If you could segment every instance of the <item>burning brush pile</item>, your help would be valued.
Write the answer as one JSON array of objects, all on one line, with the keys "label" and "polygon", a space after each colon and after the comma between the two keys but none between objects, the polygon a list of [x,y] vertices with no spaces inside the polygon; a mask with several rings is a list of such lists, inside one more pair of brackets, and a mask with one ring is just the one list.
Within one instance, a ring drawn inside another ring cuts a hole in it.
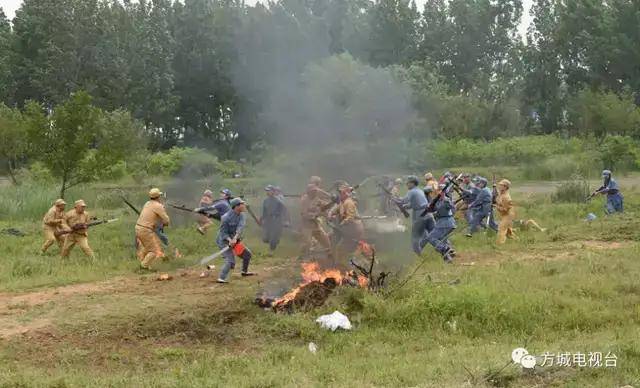
[{"label": "burning brush pile", "polygon": [[389,273],[382,272],[377,276],[372,275],[375,262],[375,251],[373,247],[362,240],[358,248],[358,252],[367,259],[369,269],[351,259],[351,265],[356,269],[348,271],[342,271],[338,269],[322,269],[318,262],[302,263],[302,282],[296,287],[277,299],[263,294],[258,296],[255,301],[258,306],[272,309],[276,312],[284,312],[291,313],[295,311],[307,311],[323,305],[336,287],[343,286],[366,288],[370,290],[376,290],[384,286],[384,282]]}]

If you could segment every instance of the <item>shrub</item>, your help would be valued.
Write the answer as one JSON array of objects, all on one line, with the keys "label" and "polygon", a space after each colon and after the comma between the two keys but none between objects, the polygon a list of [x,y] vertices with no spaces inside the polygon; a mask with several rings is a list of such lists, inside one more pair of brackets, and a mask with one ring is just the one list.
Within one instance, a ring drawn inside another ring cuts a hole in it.
[{"label": "shrub", "polygon": [[562,202],[583,203],[590,193],[589,184],[582,175],[574,175],[567,181],[558,186],[552,197],[555,202]]},{"label": "shrub", "polygon": [[604,168],[613,169],[630,170],[638,167],[638,161],[640,154],[637,150],[639,145],[634,140],[627,136],[607,136],[598,148],[601,160]]}]

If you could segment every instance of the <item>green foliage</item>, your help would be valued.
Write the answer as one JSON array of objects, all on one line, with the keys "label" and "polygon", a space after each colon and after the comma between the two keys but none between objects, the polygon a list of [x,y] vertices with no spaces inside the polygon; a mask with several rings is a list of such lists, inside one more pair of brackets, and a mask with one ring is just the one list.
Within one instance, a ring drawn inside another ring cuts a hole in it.
[{"label": "green foliage", "polygon": [[25,111],[25,120],[31,146],[34,150],[34,157],[42,162],[51,171],[52,175],[61,181],[60,196],[64,198],[64,193],[68,188],[97,179],[104,171],[134,152],[141,147],[140,133],[141,127],[133,121],[128,113],[120,111],[106,113],[91,105],[91,97],[82,91],[74,94],[64,103],[55,107],[51,115],[47,116],[38,104],[30,103]]},{"label": "green foliage", "polygon": [[623,135],[640,137],[640,108],[636,106],[634,96],[630,93],[623,93],[619,95],[611,92],[601,92],[586,89],[581,91],[570,100],[568,108],[568,115],[572,133],[580,135],[594,135],[600,139],[608,135]]},{"label": "green foliage", "polygon": [[14,184],[18,184],[15,174],[19,164],[23,161],[28,148],[28,142],[21,112],[17,109],[11,109],[0,102],[0,160],[6,160],[6,169],[12,179]]},{"label": "green foliage", "polygon": [[639,146],[637,141],[627,136],[607,136],[598,147],[599,152],[603,167],[607,169],[626,170],[631,170],[640,167],[640,157]]},{"label": "green foliage", "polygon": [[576,139],[565,140],[556,136],[527,136],[523,137],[499,138],[492,141],[478,141],[466,139],[437,140],[426,144],[426,153],[443,165],[453,166],[460,165],[478,165],[482,166],[497,165],[511,165],[520,163],[524,164],[540,162],[549,157],[555,155],[571,153],[581,150],[584,144],[582,140]]},{"label": "green foliage", "polygon": [[148,156],[144,169],[148,175],[157,176],[181,176],[195,178],[203,178],[218,175],[226,177],[233,177],[234,174],[240,173],[242,174],[245,170],[244,166],[238,162],[229,160],[224,161],[220,161],[216,156],[209,152],[198,148],[188,148],[174,147],[166,152],[158,152]]},{"label": "green foliage", "polygon": [[590,195],[589,183],[580,175],[573,175],[571,179],[562,183],[557,187],[555,192],[552,197],[554,202],[580,203],[584,203],[586,198]]}]

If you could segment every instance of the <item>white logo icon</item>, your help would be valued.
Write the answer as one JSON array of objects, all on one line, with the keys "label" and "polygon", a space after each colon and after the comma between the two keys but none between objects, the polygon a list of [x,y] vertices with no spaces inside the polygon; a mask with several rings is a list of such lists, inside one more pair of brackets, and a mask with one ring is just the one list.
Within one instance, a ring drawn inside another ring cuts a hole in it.
[{"label": "white logo icon", "polygon": [[527,369],[531,369],[535,368],[536,362],[536,358],[534,355],[530,355],[528,351],[524,348],[517,348],[512,351],[511,357],[514,363],[518,364]]}]

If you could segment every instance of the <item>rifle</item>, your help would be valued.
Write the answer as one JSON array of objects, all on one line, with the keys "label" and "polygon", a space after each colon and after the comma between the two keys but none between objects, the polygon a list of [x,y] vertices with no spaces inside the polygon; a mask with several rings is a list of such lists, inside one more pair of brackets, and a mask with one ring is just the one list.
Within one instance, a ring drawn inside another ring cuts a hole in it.
[{"label": "rifle", "polygon": [[116,219],[94,221],[87,224],[77,224],[69,230],[64,230],[58,231],[54,233],[56,237],[63,235],[72,233],[81,229],[88,228],[99,225],[104,224],[106,224],[118,221],[117,217]]},{"label": "rifle", "polygon": [[130,202],[122,195],[121,194],[121,199],[138,215],[140,215],[140,211]]},{"label": "rifle", "polygon": [[[410,215],[407,210],[403,207],[403,205],[393,200],[393,201],[404,216],[405,218],[409,218],[411,216]],[[379,182],[378,186],[388,195],[393,198],[393,194],[385,187],[381,184]]]},{"label": "rifle", "polygon": [[173,208],[179,210],[198,214],[203,215],[211,219],[217,219],[217,212],[216,214],[212,214],[204,211],[196,211],[183,205],[178,205],[169,203],[168,205]]},{"label": "rifle", "polygon": [[590,201],[594,197],[602,192],[606,189],[606,186],[602,186],[588,196],[585,201],[586,202]]},{"label": "rifle", "polygon": [[428,212],[433,212],[435,208],[437,203],[449,190],[454,184],[453,178],[446,177],[442,177],[446,183],[445,182],[445,187],[441,190],[440,194],[433,198],[421,215],[421,217],[422,217],[426,216]]},{"label": "rifle", "polygon": [[288,198],[299,198],[303,195],[299,194],[283,194],[282,193],[283,197]]},{"label": "rifle", "polygon": [[259,226],[262,226],[262,224],[260,220],[257,217],[251,208],[248,204],[246,204],[246,208],[248,212],[254,220]]}]

